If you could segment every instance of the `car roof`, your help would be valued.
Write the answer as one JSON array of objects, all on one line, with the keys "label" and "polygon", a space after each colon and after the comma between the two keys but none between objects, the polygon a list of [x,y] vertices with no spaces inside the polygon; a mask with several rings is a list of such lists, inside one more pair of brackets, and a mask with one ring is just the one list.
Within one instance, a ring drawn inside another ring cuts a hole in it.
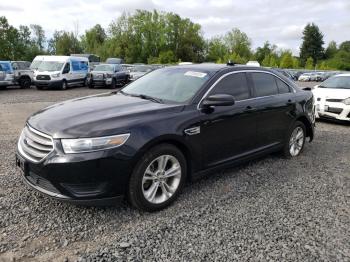
[{"label": "car roof", "polygon": [[214,74],[215,73],[219,71],[231,71],[248,70],[252,71],[256,70],[269,72],[273,72],[272,70],[261,67],[253,66],[242,65],[238,64],[232,65],[221,64],[209,63],[202,63],[202,64],[182,65],[172,66],[170,67],[174,68],[203,71]]}]

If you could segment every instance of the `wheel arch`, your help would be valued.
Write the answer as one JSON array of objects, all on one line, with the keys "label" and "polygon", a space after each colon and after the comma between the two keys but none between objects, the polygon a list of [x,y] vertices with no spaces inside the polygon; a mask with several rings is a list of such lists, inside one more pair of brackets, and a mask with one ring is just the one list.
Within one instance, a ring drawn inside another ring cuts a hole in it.
[{"label": "wheel arch", "polygon": [[181,152],[184,156],[186,160],[187,170],[187,179],[191,179],[193,172],[195,163],[193,161],[193,154],[190,149],[189,147],[181,137],[175,136],[163,136],[149,142],[142,147],[139,151],[136,157],[137,161],[136,162],[140,160],[143,155],[152,148],[161,144],[169,144],[174,146],[181,151]]},{"label": "wheel arch", "polygon": [[302,115],[303,116],[299,116],[296,120],[296,121],[300,121],[301,122],[305,125],[306,131],[306,137],[309,137],[310,139],[309,141],[311,142],[312,141],[314,136],[313,131],[312,124],[308,119],[306,116]]}]

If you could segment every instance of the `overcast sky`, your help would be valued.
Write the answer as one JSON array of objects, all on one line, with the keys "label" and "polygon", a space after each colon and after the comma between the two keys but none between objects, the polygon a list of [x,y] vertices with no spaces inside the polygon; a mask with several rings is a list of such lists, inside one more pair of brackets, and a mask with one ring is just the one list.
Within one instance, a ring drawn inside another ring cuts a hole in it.
[{"label": "overcast sky", "polygon": [[300,40],[303,27],[309,22],[315,22],[324,34],[326,43],[332,40],[339,42],[350,40],[350,0],[244,0],[202,0],[179,0],[175,1],[157,0],[45,0],[30,1],[26,0],[0,0],[0,16],[6,16],[11,24],[17,27],[21,24],[39,24],[43,26],[47,35],[51,36],[54,30],[74,30],[74,24],[78,23],[80,34],[97,23],[106,28],[112,20],[116,19],[123,11],[132,12],[136,9],[159,10],[173,12],[201,24],[204,36],[208,38],[217,35],[223,34],[235,26],[245,32],[250,37],[254,48],[261,45],[267,40],[282,48],[290,48],[295,55],[299,53]]}]

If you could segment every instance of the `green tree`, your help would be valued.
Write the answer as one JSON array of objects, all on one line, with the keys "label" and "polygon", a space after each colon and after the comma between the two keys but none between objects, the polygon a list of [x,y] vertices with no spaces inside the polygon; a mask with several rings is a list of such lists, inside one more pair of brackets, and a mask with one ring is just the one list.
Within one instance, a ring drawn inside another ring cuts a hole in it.
[{"label": "green tree", "polygon": [[60,55],[69,55],[75,53],[80,53],[83,51],[80,45],[79,41],[76,37],[73,32],[61,31],[55,31],[51,40],[50,38],[49,45],[49,49],[51,54]]},{"label": "green tree", "polygon": [[350,41],[344,41],[346,42],[342,42],[339,46],[339,50],[341,51],[345,51],[350,53]]},{"label": "green tree", "polygon": [[337,45],[335,41],[331,41],[328,45],[328,46],[325,51],[325,58],[327,59],[332,58],[334,57],[338,50]]},{"label": "green tree", "polygon": [[227,53],[228,52],[227,47],[224,42],[223,37],[217,36],[219,37],[215,37],[209,40],[208,47],[208,52],[206,60],[209,61],[214,62],[224,58],[224,57]]},{"label": "green tree", "polygon": [[[256,60],[261,64],[264,64],[264,60],[266,57],[265,64],[269,60],[271,55],[276,53],[277,46],[275,45],[271,45],[267,40],[262,47],[258,47],[256,50],[255,55]],[[268,63],[267,64],[268,66]]]},{"label": "green tree", "polygon": [[92,29],[86,30],[85,34],[81,37],[81,43],[82,47],[86,53],[91,53],[95,54],[99,53],[101,48],[106,40],[107,36],[105,31],[100,24],[96,24]]},{"label": "green tree", "polygon": [[280,67],[283,68],[292,68],[294,67],[292,53],[289,51],[287,51],[283,53],[281,57]]},{"label": "green tree", "polygon": [[246,60],[250,58],[252,52],[251,51],[251,42],[247,35],[243,32],[236,28],[233,28],[232,30],[225,35],[224,39],[227,46],[230,52],[234,52],[242,58]]},{"label": "green tree", "polygon": [[313,23],[309,24],[307,24],[303,31],[303,38],[302,36],[303,41],[300,50],[300,57],[303,64],[304,64],[306,60],[310,57],[313,59],[314,64],[316,64],[318,60],[322,59],[324,56],[324,52],[323,43],[324,45],[323,35],[317,25]]},{"label": "green tree", "polygon": [[305,65],[305,68],[308,69],[314,69],[314,61],[312,57],[308,57],[310,58],[307,58]]},{"label": "green tree", "polygon": [[35,24],[31,24],[30,27],[33,36],[32,39],[33,43],[35,44],[39,51],[43,51],[45,47],[46,41],[45,31],[44,30],[41,25]]}]

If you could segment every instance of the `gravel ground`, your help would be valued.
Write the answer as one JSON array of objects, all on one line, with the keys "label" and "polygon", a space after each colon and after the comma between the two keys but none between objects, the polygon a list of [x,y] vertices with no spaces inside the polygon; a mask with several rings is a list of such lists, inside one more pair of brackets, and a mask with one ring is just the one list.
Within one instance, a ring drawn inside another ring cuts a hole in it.
[{"label": "gravel ground", "polygon": [[144,213],[133,209],[123,202],[113,207],[98,208],[94,207],[82,207],[58,202],[33,191],[23,184],[14,163],[16,140],[27,116],[34,111],[55,101],[106,91],[79,88],[65,91],[44,91],[11,89],[0,92],[0,261],[211,261],[350,261],[350,125],[318,121],[315,140],[306,146],[301,156],[292,160],[286,160],[277,155],[271,155],[235,168],[221,172],[186,186],[182,195],[171,207],[156,213]]}]

